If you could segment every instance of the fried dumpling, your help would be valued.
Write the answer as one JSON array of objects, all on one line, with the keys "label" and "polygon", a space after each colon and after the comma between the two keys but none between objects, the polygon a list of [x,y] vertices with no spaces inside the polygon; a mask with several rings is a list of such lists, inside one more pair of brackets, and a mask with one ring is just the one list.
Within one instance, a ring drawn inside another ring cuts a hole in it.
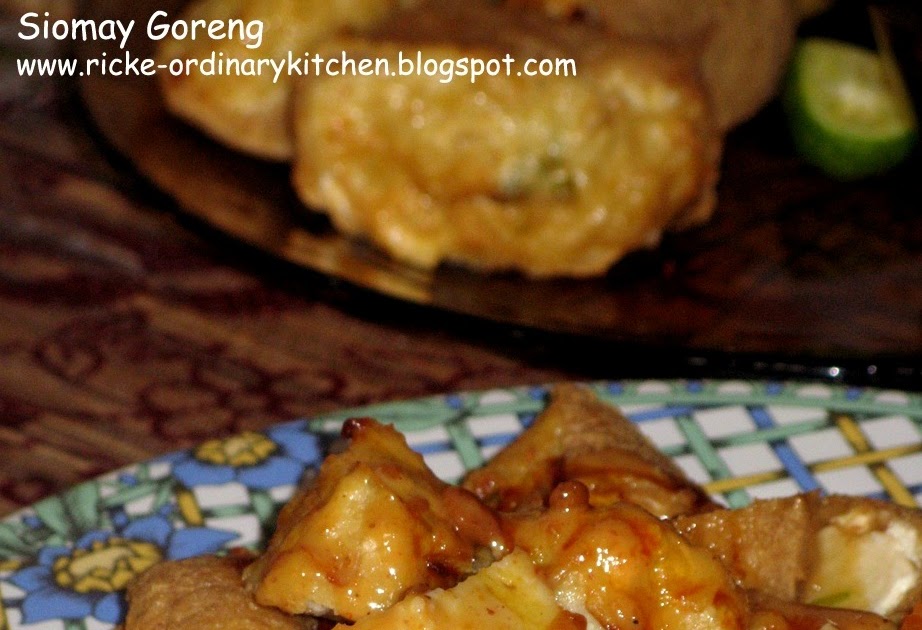
[{"label": "fried dumpling", "polygon": [[253,560],[247,554],[233,554],[225,557],[203,556],[174,561],[165,561],[153,566],[131,582],[127,592],[129,608],[122,630],[200,630],[204,628],[227,630],[315,630],[318,626],[317,621],[306,617],[295,617],[287,615],[278,610],[256,604],[251,594],[245,590],[241,576],[242,569]]},{"label": "fried dumpling", "polygon": [[522,434],[482,467],[468,474],[462,483],[488,504],[502,511],[511,511],[543,504],[555,486],[562,481],[579,481],[588,487],[590,503],[595,506],[606,506],[623,501],[639,505],[658,517],[668,517],[705,510],[716,506],[701,488],[688,479],[680,468],[669,458],[656,449],[634,424],[613,407],[604,403],[585,387],[568,384],[553,388],[548,406]]},{"label": "fried dumpling", "polygon": [[905,616],[922,597],[922,511],[862,497],[833,496],[822,497],[814,493],[785,498],[762,500],[736,510],[722,510],[676,518],[676,526],[690,540],[715,552],[746,587],[777,599],[868,611],[897,620]]},{"label": "fried dumpling", "polygon": [[451,586],[504,553],[503,535],[493,515],[468,492],[440,482],[394,428],[368,419],[352,419],[345,423],[342,435],[350,441],[346,451],[326,457],[316,479],[292,499],[280,513],[276,529],[265,552],[245,571],[245,580],[260,605],[273,606],[291,614],[304,613],[352,621],[395,604],[408,593]]},{"label": "fried dumpling", "polygon": [[747,628],[750,610],[744,591],[738,587],[723,565],[707,549],[692,545],[675,530],[670,522],[658,519],[635,505],[619,503],[606,507],[591,507],[584,485],[577,482],[564,482],[553,491],[547,510],[509,515],[507,523],[516,547],[527,551],[565,609],[583,614],[597,623],[598,627],[624,630],[638,628],[688,630],[742,630]]},{"label": "fried dumpling", "polygon": [[[288,59],[303,63],[305,54],[325,39],[345,28],[356,29],[368,27],[397,7],[409,5],[413,0],[339,0],[332,2],[321,0],[193,0],[180,17],[186,21],[199,20],[242,20],[245,25],[258,20],[262,25],[260,41],[238,37],[219,39],[206,37],[164,40],[157,52],[159,63],[169,63],[173,60],[196,60],[188,74],[160,73],[162,92],[169,110],[230,147],[260,157],[276,160],[286,160],[292,157],[291,99],[292,83],[297,74],[289,73]],[[224,64],[233,62],[259,64],[262,70],[256,76],[227,73],[218,74],[201,63],[206,60]],[[283,63],[281,71],[266,64],[267,60]]]},{"label": "fried dumpling", "polygon": [[[665,230],[706,220],[712,212],[722,138],[713,131],[707,101],[690,61],[676,49],[619,41],[598,28],[558,23],[536,12],[510,10],[490,3],[442,0],[396,14],[369,35],[333,39],[317,53],[322,57],[387,63],[377,76],[342,75],[314,77],[300,86],[295,107],[296,159],[293,170],[294,185],[305,204],[328,214],[339,231],[370,241],[398,259],[427,269],[449,260],[481,270],[517,270],[533,276],[601,274],[628,252],[657,244]],[[525,76],[525,60],[574,60],[570,75]],[[460,67],[475,60],[486,64],[509,57],[509,74],[494,62],[495,76],[460,76]],[[423,68],[409,72],[407,56],[418,65],[429,61],[459,76],[433,76]]]}]

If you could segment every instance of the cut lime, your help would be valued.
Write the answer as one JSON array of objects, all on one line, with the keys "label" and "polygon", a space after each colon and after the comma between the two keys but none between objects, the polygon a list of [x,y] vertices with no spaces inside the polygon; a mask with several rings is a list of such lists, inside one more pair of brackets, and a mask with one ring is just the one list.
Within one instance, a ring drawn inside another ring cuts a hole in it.
[{"label": "cut lime", "polygon": [[806,159],[834,177],[841,179],[854,179],[883,172],[901,162],[911,151],[916,140],[916,122],[908,96],[899,82],[888,75],[881,57],[874,52],[851,44],[822,38],[808,38],[800,42],[796,48],[784,93],[784,102],[794,142],[798,150]]}]

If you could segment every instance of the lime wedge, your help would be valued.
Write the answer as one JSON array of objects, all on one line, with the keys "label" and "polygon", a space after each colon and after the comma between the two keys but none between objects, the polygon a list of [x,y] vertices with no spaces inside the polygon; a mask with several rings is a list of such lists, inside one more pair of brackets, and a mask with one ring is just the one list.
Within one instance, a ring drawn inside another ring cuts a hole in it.
[{"label": "lime wedge", "polygon": [[855,179],[883,172],[899,163],[911,152],[917,137],[916,121],[905,89],[887,74],[882,59],[877,53],[851,44],[823,38],[809,38],[801,41],[795,50],[783,98],[794,143],[798,150],[806,159],[834,177],[842,180]]}]

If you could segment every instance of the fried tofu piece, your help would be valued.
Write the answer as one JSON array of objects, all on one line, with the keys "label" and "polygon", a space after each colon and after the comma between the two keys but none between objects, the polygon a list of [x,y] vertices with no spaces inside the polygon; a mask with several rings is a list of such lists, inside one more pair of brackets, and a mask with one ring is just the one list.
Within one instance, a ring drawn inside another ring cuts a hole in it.
[{"label": "fried tofu piece", "polygon": [[922,511],[868,498],[839,496],[821,497],[815,493],[786,498],[757,501],[749,506],[734,510],[722,510],[676,518],[676,527],[690,540],[711,550],[720,557],[744,586],[778,599],[872,612],[897,621],[909,613],[914,604],[922,600]]},{"label": "fried tofu piece", "polygon": [[504,537],[494,516],[467,492],[438,480],[425,464],[421,456],[408,448],[405,439],[393,428],[366,418],[346,421],[342,435],[351,441],[343,453],[327,456],[315,481],[289,502],[279,515],[277,527],[264,554],[245,571],[245,580],[259,603],[294,614],[306,613],[351,621],[393,605],[408,593],[448,587],[505,553]]},{"label": "fried tofu piece", "polygon": [[680,468],[669,458],[656,449],[634,424],[613,407],[600,401],[589,389],[568,383],[553,388],[549,405],[521,435],[482,467],[468,474],[462,484],[491,506],[502,511],[532,508],[544,504],[554,487],[562,481],[577,480],[588,486],[591,505],[605,506],[622,501],[633,503],[660,517],[670,517],[716,507],[701,488],[688,479]]},{"label": "fried tofu piece", "polygon": [[706,549],[692,545],[677,532],[669,521],[660,520],[636,506],[623,502],[599,509],[589,505],[587,489],[578,482],[565,482],[554,490],[547,510],[533,514],[521,513],[508,516],[507,524],[517,548],[527,551],[556,594],[557,601],[568,610],[582,614],[602,628],[668,628],[677,630],[742,629],[748,627],[749,607],[745,594],[736,584],[724,566]]},{"label": "fried tofu piece", "polygon": [[743,585],[780,599],[795,601],[800,585],[806,577],[805,556],[807,552],[807,535],[811,528],[809,497],[805,494],[781,500],[759,500],[743,508],[732,510],[723,509],[696,515],[681,516],[675,520],[677,529],[693,542],[711,549],[733,572]]},{"label": "fried tofu piece", "polygon": [[702,74],[711,97],[718,127],[727,130],[748,119],[775,95],[792,51],[798,21],[814,10],[787,0],[507,0],[512,5],[537,9],[557,18],[585,20],[602,24],[614,34],[694,48],[700,51]]},{"label": "fried tofu piece", "polygon": [[[340,0],[333,2],[322,0],[192,0],[180,17],[186,21],[199,20],[242,20],[245,25],[253,21],[263,22],[261,41],[238,37],[219,39],[204,37],[182,39],[166,38],[157,51],[158,62],[168,64],[173,60],[195,60],[190,73],[177,76],[164,72],[159,73],[161,90],[170,111],[230,147],[262,158],[285,160],[292,158],[291,97],[293,79],[288,70],[289,56],[297,62],[323,40],[345,28],[358,29],[369,27],[398,7],[408,5],[414,0]],[[246,73],[246,64],[261,65],[259,76],[215,73],[215,62],[226,64],[237,60]],[[284,63],[281,70],[267,65],[266,60]]]},{"label": "fried tofu piece", "polygon": [[517,550],[450,589],[411,595],[385,611],[365,617],[351,626],[339,625],[338,630],[349,628],[381,630],[483,630],[487,628],[494,630],[586,630],[586,618],[564,610],[557,604],[554,594],[539,576],[529,556],[521,550]]},{"label": "fried tofu piece", "polygon": [[261,606],[255,603],[251,594],[245,590],[241,577],[242,569],[253,559],[243,555],[232,555],[227,557],[205,556],[159,563],[131,582],[127,592],[129,607],[122,630],[199,630],[206,628],[225,630],[313,630],[318,627],[316,620],[304,617],[292,617],[275,609]]},{"label": "fried tofu piece", "polygon": [[922,511],[886,502],[856,497],[832,496],[820,500],[814,516],[815,544],[810,546],[808,561],[810,571],[799,595],[801,601],[822,602],[839,607],[868,610],[897,620],[907,615],[915,604],[922,600]]},{"label": "fried tofu piece", "polygon": [[[598,28],[558,23],[534,11],[516,11],[483,1],[443,0],[398,13],[368,36],[335,38],[317,52],[321,58],[373,62],[379,75],[314,76],[299,87],[295,109],[296,156],[292,180],[302,201],[327,215],[341,232],[371,241],[397,259],[427,269],[449,260],[479,270],[517,270],[534,277],[600,275],[629,251],[656,245],[665,230],[704,221],[712,213],[722,139],[712,128],[706,96],[695,78],[694,61],[674,49],[617,40]],[[525,76],[526,59],[561,60],[560,75]],[[492,64],[494,76],[460,75],[478,63]],[[561,74],[572,59],[568,77]]]}]

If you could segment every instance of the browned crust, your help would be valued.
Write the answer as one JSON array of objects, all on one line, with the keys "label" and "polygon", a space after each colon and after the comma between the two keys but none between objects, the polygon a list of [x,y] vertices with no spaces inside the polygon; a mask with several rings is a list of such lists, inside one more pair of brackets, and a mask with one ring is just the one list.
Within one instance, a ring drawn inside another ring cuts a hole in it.
[{"label": "browned crust", "polygon": [[671,459],[662,453],[617,409],[603,402],[588,388],[567,384],[552,388],[550,403],[530,427],[481,469],[471,472],[463,482],[464,486],[498,509],[508,511],[544,504],[554,486],[565,480],[581,480],[589,486],[591,502],[596,506],[623,500],[637,504],[658,516],[669,516],[711,508],[713,504],[702,489],[691,481]]},{"label": "browned crust", "polygon": [[[894,521],[898,520],[916,530],[922,539],[922,510],[864,497],[836,495],[824,497],[815,492],[789,497],[757,501],[743,508],[718,510],[706,513],[678,517],[674,522],[678,530],[694,543],[709,548],[728,568],[745,587],[767,597],[800,602],[810,599],[804,585],[812,574],[817,561],[818,537],[819,531],[844,515],[861,514],[869,530],[884,531]],[[909,612],[914,604],[922,599],[922,580],[912,587],[891,616],[898,620]]]},{"label": "browned crust", "polygon": [[259,606],[245,589],[241,577],[241,572],[253,559],[247,554],[235,554],[227,557],[205,556],[157,564],[130,583],[127,595],[130,605],[123,630],[197,630],[204,628],[227,630],[312,630],[318,627],[316,619],[289,616],[276,609]]}]

